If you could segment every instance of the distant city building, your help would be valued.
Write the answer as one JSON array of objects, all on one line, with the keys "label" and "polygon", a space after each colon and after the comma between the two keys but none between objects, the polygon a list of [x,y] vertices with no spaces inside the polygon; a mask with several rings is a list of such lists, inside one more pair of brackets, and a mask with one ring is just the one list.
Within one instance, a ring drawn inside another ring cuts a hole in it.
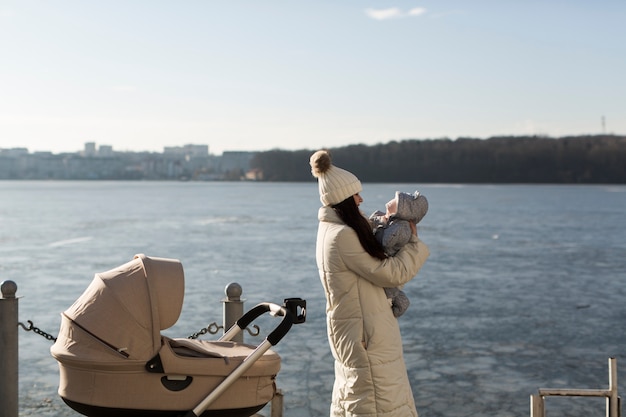
[{"label": "distant city building", "polygon": [[85,157],[91,157],[96,156],[96,143],[94,142],[86,142],[84,145],[84,149],[83,153]]},{"label": "distant city building", "polygon": [[245,178],[246,180],[255,181],[261,181],[264,179],[263,172],[262,170],[256,169],[251,169],[245,173]]},{"label": "distant city building", "polygon": [[0,149],[0,156],[15,157],[27,155],[29,153],[27,148],[11,148],[9,149]]},{"label": "distant city building", "polygon": [[238,151],[225,151],[222,155],[220,166],[220,170],[223,172],[241,171],[245,173],[250,169],[250,163],[256,152]]},{"label": "distant city building", "polygon": [[90,180],[194,180],[199,181],[257,179],[262,179],[262,173],[258,172],[249,173],[251,160],[255,152],[224,152],[222,156],[209,155],[209,145],[196,145],[190,144],[179,147],[165,147],[163,153],[149,152],[114,152],[112,145],[101,145],[97,147],[95,142],[86,142],[82,151],[71,153],[55,154],[47,151],[31,153],[25,148],[0,149],[0,179]]},{"label": "distant city building", "polygon": [[113,147],[110,145],[100,145],[98,149],[98,156],[103,157],[110,157],[114,156]]},{"label": "distant city building", "polygon": [[166,155],[172,155],[190,157],[192,158],[197,157],[207,157],[209,154],[209,149],[208,145],[199,145],[187,144],[181,147],[180,146],[170,147],[164,147],[163,153]]}]

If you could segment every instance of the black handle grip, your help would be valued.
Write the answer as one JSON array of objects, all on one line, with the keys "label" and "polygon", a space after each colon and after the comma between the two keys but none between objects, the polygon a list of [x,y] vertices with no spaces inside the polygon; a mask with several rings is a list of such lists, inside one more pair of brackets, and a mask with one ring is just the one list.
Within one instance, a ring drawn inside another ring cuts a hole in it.
[{"label": "black handle grip", "polygon": [[276,345],[287,333],[290,329],[293,323],[293,317],[291,312],[286,307],[271,303],[260,303],[245,313],[236,323],[239,328],[243,330],[258,317],[267,312],[271,312],[278,316],[282,316],[283,318],[279,324],[266,338],[272,345]]},{"label": "black handle grip", "polygon": [[304,323],[306,320],[306,300],[299,298],[288,298],[284,300],[284,306],[292,313],[293,319],[293,323],[296,324]]}]

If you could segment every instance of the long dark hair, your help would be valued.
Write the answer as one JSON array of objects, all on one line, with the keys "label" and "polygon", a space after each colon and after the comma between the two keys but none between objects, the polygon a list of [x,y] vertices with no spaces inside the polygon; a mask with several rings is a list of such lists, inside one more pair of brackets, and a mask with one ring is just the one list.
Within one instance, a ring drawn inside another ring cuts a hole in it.
[{"label": "long dark hair", "polygon": [[360,212],[353,196],[351,196],[341,202],[332,206],[342,220],[349,226],[354,229],[362,246],[367,253],[374,257],[382,260],[387,258],[382,246],[376,239],[372,231],[372,227],[366,218]]}]

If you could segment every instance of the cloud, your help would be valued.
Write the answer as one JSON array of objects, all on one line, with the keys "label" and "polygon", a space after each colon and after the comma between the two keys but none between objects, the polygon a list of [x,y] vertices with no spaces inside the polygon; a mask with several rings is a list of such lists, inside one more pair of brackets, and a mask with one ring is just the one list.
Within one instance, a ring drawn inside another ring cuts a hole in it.
[{"label": "cloud", "polygon": [[400,13],[401,13],[399,9],[395,8],[388,9],[366,9],[365,12],[370,18],[377,20],[383,20],[395,18],[399,17]]},{"label": "cloud", "polygon": [[414,8],[409,11],[408,14],[410,16],[418,16],[426,13],[426,10],[427,9],[418,7],[419,8]]},{"label": "cloud", "polygon": [[407,12],[395,7],[394,8],[380,9],[373,9],[369,8],[365,10],[366,15],[371,18],[377,20],[385,20],[401,18],[418,16],[422,15],[426,13],[426,9],[422,8],[415,8],[411,9]]}]

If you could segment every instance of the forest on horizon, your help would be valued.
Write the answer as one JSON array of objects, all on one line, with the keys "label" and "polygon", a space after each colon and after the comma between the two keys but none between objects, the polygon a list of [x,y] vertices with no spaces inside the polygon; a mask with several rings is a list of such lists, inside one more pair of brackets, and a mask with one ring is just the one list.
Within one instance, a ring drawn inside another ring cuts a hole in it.
[{"label": "forest on horizon", "polygon": [[[372,145],[359,144],[329,149],[334,164],[355,174],[364,182],[437,183],[545,183],[568,184],[626,184],[626,136],[616,135],[589,135],[553,138],[532,136],[493,137],[486,139],[464,138],[452,139],[410,139]],[[309,158],[316,149],[306,149],[291,151],[277,149],[257,153],[251,162],[251,168],[262,174],[259,179],[263,181],[315,181],[310,172]]]}]

